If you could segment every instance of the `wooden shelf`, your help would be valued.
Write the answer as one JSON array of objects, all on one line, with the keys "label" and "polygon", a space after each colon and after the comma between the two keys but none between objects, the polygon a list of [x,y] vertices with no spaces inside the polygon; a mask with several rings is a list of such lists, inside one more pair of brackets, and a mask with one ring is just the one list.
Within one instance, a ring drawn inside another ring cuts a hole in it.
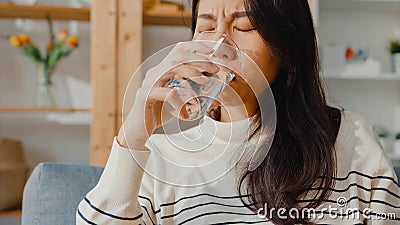
[{"label": "wooden shelf", "polygon": [[145,11],[143,13],[143,24],[146,25],[155,25],[184,26],[188,26],[188,28],[191,24],[191,13],[185,12],[179,12],[178,14],[174,13],[175,14],[167,13],[163,13],[151,14]]},{"label": "wooden shelf", "polygon": [[63,113],[82,112],[90,112],[90,109],[69,108],[53,108],[35,107],[0,107],[0,113]]},{"label": "wooden shelf", "polygon": [[20,209],[16,210],[4,211],[0,211],[0,217],[5,217],[5,216],[9,217],[20,216],[22,215],[22,210]]},{"label": "wooden shelf", "polygon": [[66,20],[89,21],[90,19],[90,8],[82,8],[62,7],[58,6],[36,5],[32,6],[11,4],[12,3],[0,3],[0,18],[8,18],[13,19],[17,18],[40,19],[45,19],[48,17],[54,20]]},{"label": "wooden shelf", "polygon": [[[4,18],[13,19],[17,18],[38,19],[40,20],[45,19],[48,17],[54,20],[69,20],[86,21],[90,21],[90,8],[82,8],[62,7],[58,6],[38,5],[31,6],[23,5],[19,5],[8,3],[0,3],[0,18]],[[181,26],[190,26],[191,22],[191,13],[185,12],[184,11],[176,13],[149,13],[145,11],[143,13],[143,25],[158,25]]]}]

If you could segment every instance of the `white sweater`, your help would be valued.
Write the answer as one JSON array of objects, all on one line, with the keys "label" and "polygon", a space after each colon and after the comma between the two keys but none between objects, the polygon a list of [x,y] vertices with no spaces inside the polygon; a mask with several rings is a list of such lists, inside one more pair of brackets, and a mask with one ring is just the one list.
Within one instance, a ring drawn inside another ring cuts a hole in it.
[{"label": "white sweater", "polygon": [[[129,150],[119,146],[115,139],[106,167],[98,183],[79,204],[76,220],[77,224],[148,224],[273,224],[265,218],[265,212],[271,212],[262,209],[257,213],[251,211],[243,205],[237,192],[237,171],[234,167],[239,152],[238,147],[246,139],[248,120],[229,123],[218,122],[206,117],[203,123],[198,126],[176,134],[160,134],[152,135],[145,145],[150,151]],[[334,189],[330,197],[316,209],[314,221],[321,224],[362,224],[367,215],[371,216],[367,224],[400,224],[400,191],[391,162],[384,153],[373,130],[364,119],[353,113],[343,112],[338,137],[336,142],[337,160],[337,175]],[[389,219],[383,220],[373,219],[377,212]],[[359,211],[352,214],[349,210],[355,210]],[[344,199],[345,205],[340,205]],[[304,200],[311,199],[306,196]]]}]

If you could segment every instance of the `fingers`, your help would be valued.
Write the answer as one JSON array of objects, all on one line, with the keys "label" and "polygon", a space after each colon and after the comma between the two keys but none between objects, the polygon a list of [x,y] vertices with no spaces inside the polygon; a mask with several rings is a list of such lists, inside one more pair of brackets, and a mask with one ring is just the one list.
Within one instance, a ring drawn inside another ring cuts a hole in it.
[{"label": "fingers", "polygon": [[[211,74],[215,74],[219,72],[220,68],[216,65],[211,62],[195,62],[186,62],[178,64],[178,66],[175,65],[175,68],[169,70],[165,69],[165,70],[159,67],[151,70],[147,73],[142,85],[149,87],[149,88],[155,86],[159,87],[163,87],[167,85],[171,81],[174,79],[182,80],[180,79],[191,79],[201,85],[205,84],[210,80],[204,74],[206,73]],[[197,77],[197,79],[192,79]]]},{"label": "fingers", "polygon": [[197,62],[195,63],[191,63],[183,64],[169,71],[160,77],[156,82],[145,82],[144,84],[149,87],[155,86],[156,87],[163,87],[167,86],[169,82],[173,80],[177,80],[181,82],[185,80],[189,79],[195,82],[200,85],[206,85],[210,79],[205,74],[215,74],[219,72],[219,67],[209,62]]},{"label": "fingers", "polygon": [[181,81],[183,80],[190,79],[197,83],[201,85],[204,85],[208,83],[210,79],[201,72],[201,68],[183,65],[177,68],[172,71],[174,74],[174,79],[177,80]]},{"label": "fingers", "polygon": [[215,64],[211,62],[186,62],[188,63],[184,63],[184,65],[187,65],[198,69],[203,72],[204,71],[209,72],[207,73],[213,74],[218,73],[220,69],[220,67]]},{"label": "fingers", "polygon": [[[164,65],[167,66],[176,66],[180,64],[197,63],[195,62],[207,63],[210,65],[208,66],[215,65],[211,63],[211,59],[206,55],[201,55],[195,52],[183,51],[177,51],[176,53],[175,51],[169,60],[170,61]],[[214,69],[216,69],[215,66]]]},{"label": "fingers", "polygon": [[193,96],[191,96],[187,94],[183,95],[179,95],[179,90],[175,89],[160,87],[156,87],[151,90],[151,91],[147,99],[147,103],[150,104],[154,104],[157,102],[161,102],[168,103],[178,114],[177,116],[185,119],[189,118],[188,112],[189,106],[193,104]]},{"label": "fingers", "polygon": [[[206,72],[212,74],[218,73],[219,67],[210,61],[209,55],[214,52],[213,48],[203,43],[199,42],[179,42],[174,48],[162,62],[148,72],[143,83],[149,87],[155,85],[161,87],[165,86],[167,83],[173,79],[173,76],[177,76],[183,78],[191,78],[195,77],[202,76],[201,72]],[[185,66],[190,66],[193,68],[197,68],[198,71],[191,69],[186,68],[184,69],[181,68]],[[199,80],[200,84],[204,84],[200,78]],[[206,80],[203,78],[204,82]]]},{"label": "fingers", "polygon": [[199,61],[210,62],[210,58],[209,55],[214,52],[214,49],[200,42],[180,42],[175,46],[163,61],[159,65],[161,70],[169,67],[173,67],[180,64],[190,62]]},{"label": "fingers", "polygon": [[142,85],[142,95],[141,99],[145,101],[147,106],[153,105],[157,102],[166,102],[171,106],[184,118],[188,118],[188,112],[197,110],[198,105],[193,94],[182,89],[180,94],[178,94],[176,89],[166,88],[166,87],[170,81],[175,80],[182,82],[186,80],[190,80],[200,85],[206,85],[210,79],[205,75],[210,74],[215,74],[219,72],[219,67],[211,62],[209,56],[214,50],[212,47],[200,42],[183,42],[177,44],[174,48],[162,62],[148,71]]},{"label": "fingers", "polygon": [[181,42],[177,44],[177,50],[181,50],[185,52],[189,52],[198,53],[206,55],[208,55],[214,52],[214,48],[213,50],[212,46],[209,46],[202,42]]}]

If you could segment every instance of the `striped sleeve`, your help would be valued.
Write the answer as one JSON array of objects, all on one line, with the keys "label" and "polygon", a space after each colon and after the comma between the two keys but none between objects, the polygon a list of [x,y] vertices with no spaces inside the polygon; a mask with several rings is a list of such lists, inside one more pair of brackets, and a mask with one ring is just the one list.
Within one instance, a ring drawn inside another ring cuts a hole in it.
[{"label": "striped sleeve", "polygon": [[391,225],[400,224],[400,188],[398,185],[398,180],[395,173],[391,163],[389,159],[382,152],[380,161],[379,166],[374,176],[376,179],[372,180],[371,197],[368,211],[369,210],[368,214],[370,215],[368,224],[377,225]]},{"label": "striped sleeve", "polygon": [[76,225],[96,224],[121,225],[147,224],[143,218],[155,217],[151,215],[146,215],[150,212],[145,212],[139,204],[138,195],[141,184],[144,171],[143,168],[146,164],[150,151],[141,151],[129,150],[120,146],[114,137],[112,149],[103,173],[98,183],[85,197],[79,204],[76,215]]}]

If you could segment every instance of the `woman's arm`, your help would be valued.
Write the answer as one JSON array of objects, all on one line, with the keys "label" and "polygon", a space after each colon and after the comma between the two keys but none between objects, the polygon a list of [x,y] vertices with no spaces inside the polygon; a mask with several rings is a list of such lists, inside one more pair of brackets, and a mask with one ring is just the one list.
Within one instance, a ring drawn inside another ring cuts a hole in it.
[{"label": "woman's arm", "polygon": [[[146,164],[150,151],[139,151],[131,150],[121,147],[115,138],[107,164],[101,177],[98,183],[86,196],[79,204],[76,216],[76,224],[131,224],[153,224],[148,220],[157,221],[154,215],[143,214],[142,209],[138,201],[138,196],[142,181],[143,172],[143,168]],[[152,200],[152,196],[145,196]]]},{"label": "woman's arm", "polygon": [[[182,114],[182,118],[187,118],[187,112],[181,109],[184,102],[176,91],[165,86],[168,82],[176,77],[191,78],[197,78],[201,77],[204,79],[195,79],[201,83],[209,79],[201,71],[205,71],[212,74],[218,72],[219,68],[211,63],[198,63],[194,66],[187,65],[176,68],[174,67],[193,58],[207,60],[206,56],[198,55],[199,52],[204,55],[211,54],[214,50],[209,46],[196,42],[178,43],[161,63],[147,71],[141,87],[137,90],[134,103],[123,123],[117,138],[115,138],[109,159],[102,175],[98,183],[79,204],[76,219],[76,224],[151,224],[156,223],[154,212],[148,213],[145,206],[141,206],[138,201],[139,188],[143,188],[149,196],[145,196],[153,202],[155,192],[151,192],[153,179],[146,179],[150,184],[142,182],[143,173],[150,151],[145,147],[145,143],[158,125],[159,103],[165,102],[169,104]],[[173,98],[167,98],[170,94]],[[143,207],[145,212],[141,212]]]},{"label": "woman's arm", "polygon": [[370,203],[368,208],[370,216],[368,224],[378,225],[391,225],[400,224],[400,188],[398,185],[398,180],[395,173],[391,163],[389,159],[382,153],[380,157],[380,162],[371,184],[371,196]]}]

